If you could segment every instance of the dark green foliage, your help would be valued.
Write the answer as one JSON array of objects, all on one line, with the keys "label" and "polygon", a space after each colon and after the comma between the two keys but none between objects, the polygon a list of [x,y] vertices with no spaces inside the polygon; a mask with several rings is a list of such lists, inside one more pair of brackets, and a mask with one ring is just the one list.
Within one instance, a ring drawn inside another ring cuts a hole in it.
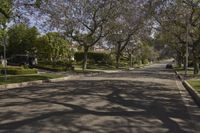
[{"label": "dark green foliage", "polygon": [[[112,60],[110,54],[101,52],[88,52],[88,59],[94,63],[98,63],[111,64],[112,62]],[[75,60],[78,62],[83,61],[84,57],[84,52],[76,52],[74,56]]]},{"label": "dark green foliage", "polygon": [[56,62],[59,60],[63,60],[66,59],[70,60],[72,49],[71,51],[69,47],[70,43],[70,42],[62,37],[59,33],[55,32],[50,32],[45,35],[42,36],[37,39],[37,55],[39,59],[43,60],[47,60],[51,61]]},{"label": "dark green foliage", "polygon": [[[33,74],[37,74],[38,70],[37,72],[37,69],[25,69],[21,67],[9,67],[6,69],[7,71],[6,70],[7,74],[12,75],[18,75]],[[3,74],[4,74],[5,70],[4,72],[4,68],[0,67],[0,73]]]},{"label": "dark green foliage", "polygon": [[3,55],[3,47],[4,46],[0,45],[0,56]]},{"label": "dark green foliage", "polygon": [[63,61],[52,62],[48,61],[50,62],[44,61],[46,62],[39,62],[39,63],[36,67],[38,68],[47,70],[52,71],[58,72],[61,71],[73,70],[74,68],[73,69],[73,64],[71,62]]},{"label": "dark green foliage", "polygon": [[148,59],[144,59],[142,62],[142,64],[148,64],[149,63]]},{"label": "dark green foliage", "polygon": [[29,28],[27,25],[23,24],[18,24],[20,25],[15,25],[15,26],[10,28],[8,31],[9,40],[8,43],[9,43],[7,47],[7,52],[8,56],[11,56],[17,54],[35,54],[36,50],[36,46],[35,46],[37,38],[37,37],[39,34],[36,28],[35,27]]},{"label": "dark green foliage", "polygon": [[0,30],[3,26],[5,29],[6,23],[11,16],[12,12],[11,11],[13,1],[11,0],[0,0]]},{"label": "dark green foliage", "polygon": [[42,80],[47,80],[55,78],[59,78],[63,77],[62,75],[54,74],[38,74],[34,75],[19,75],[13,76],[15,75],[9,76],[8,76],[6,81],[4,80],[4,76],[1,76],[0,74],[0,85],[3,84],[18,83],[31,81]]}]

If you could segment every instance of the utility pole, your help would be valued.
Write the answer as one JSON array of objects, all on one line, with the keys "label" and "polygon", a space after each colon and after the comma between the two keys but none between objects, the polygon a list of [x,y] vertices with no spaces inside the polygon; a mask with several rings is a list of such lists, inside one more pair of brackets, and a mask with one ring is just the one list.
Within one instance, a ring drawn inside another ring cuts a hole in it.
[{"label": "utility pole", "polygon": [[189,20],[188,13],[186,18],[187,20],[186,19],[187,24],[186,31],[187,29],[186,34],[186,50],[185,53],[186,51],[185,58],[185,76],[187,76],[188,72],[188,63],[189,51],[188,47],[189,43]]},{"label": "utility pole", "polygon": [[7,35],[5,32],[4,34],[3,40],[4,52],[3,62],[4,66],[4,79],[6,83],[7,77],[7,64],[6,51],[7,39]]}]

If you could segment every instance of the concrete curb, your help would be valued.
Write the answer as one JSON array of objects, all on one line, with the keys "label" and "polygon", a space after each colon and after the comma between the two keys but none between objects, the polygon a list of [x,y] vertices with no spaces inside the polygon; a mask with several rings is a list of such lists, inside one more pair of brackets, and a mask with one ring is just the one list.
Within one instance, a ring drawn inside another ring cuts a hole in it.
[{"label": "concrete curb", "polygon": [[190,94],[199,107],[200,107],[200,95],[190,84],[186,81],[184,81],[182,82],[184,86]]},{"label": "concrete curb", "polygon": [[59,82],[66,81],[71,79],[80,78],[84,76],[94,76],[99,75],[105,72],[93,72],[95,73],[83,74],[75,75],[71,75],[66,77],[51,79],[44,80],[40,80],[30,81],[18,83],[14,83],[2,85],[0,85],[0,91],[2,91],[10,89],[20,88],[27,87],[40,84],[46,83],[50,83]]},{"label": "concrete curb", "polygon": [[95,72],[97,73],[82,74],[76,75],[71,75],[66,77],[58,78],[44,80],[40,80],[30,81],[18,83],[14,83],[2,85],[0,85],[0,91],[2,91],[10,89],[20,88],[27,87],[40,84],[46,83],[50,83],[59,82],[66,81],[71,79],[80,78],[84,76],[93,76],[98,75],[104,73],[102,72],[97,72],[99,73]]},{"label": "concrete curb", "polygon": [[44,83],[48,83],[59,82],[65,81],[76,78],[80,78],[84,76],[93,76],[100,75],[104,73],[122,72],[124,70],[117,70],[113,71],[110,72],[108,71],[102,72],[104,71],[100,72],[95,72],[87,74],[73,75],[68,76],[66,77],[51,79],[46,80],[42,80],[30,81],[18,83],[14,83],[2,85],[0,85],[0,91],[2,91],[10,89],[20,88],[27,87],[40,84]]},{"label": "concrete curb", "polygon": [[175,69],[175,74],[177,75],[178,79],[182,81],[183,83],[183,77],[181,76],[180,75]]},{"label": "concrete curb", "polygon": [[183,85],[189,93],[197,105],[200,107],[200,95],[187,81],[183,79],[183,78],[176,70],[175,72],[177,76],[181,81]]}]

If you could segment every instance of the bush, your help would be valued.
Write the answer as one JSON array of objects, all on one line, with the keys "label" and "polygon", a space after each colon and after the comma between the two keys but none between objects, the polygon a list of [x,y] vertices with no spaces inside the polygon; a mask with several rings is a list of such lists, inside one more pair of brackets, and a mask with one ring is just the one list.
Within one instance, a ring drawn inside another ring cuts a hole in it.
[{"label": "bush", "polygon": [[55,66],[63,66],[67,67],[72,65],[72,62],[64,61],[57,61],[56,63],[55,61]]},{"label": "bush", "polygon": [[[88,60],[90,60],[95,63],[99,63],[110,64],[112,63],[112,60],[110,54],[101,52],[88,52]],[[84,52],[76,52],[74,56],[75,60],[78,62],[83,61],[84,59]]]},{"label": "bush", "polygon": [[148,59],[146,59],[142,61],[142,64],[148,64],[149,63]]},{"label": "bush", "polygon": [[[37,72],[37,69],[26,69],[19,67],[14,68],[16,67],[8,67],[6,70],[7,74],[12,75],[18,75],[33,74],[37,74],[38,70]],[[6,73],[5,72],[3,68],[0,68],[0,73],[2,74]]]},{"label": "bush", "polygon": [[141,65],[142,65],[142,61],[140,60],[136,60],[134,63],[134,64]]},{"label": "bush", "polygon": [[56,62],[39,62],[39,64],[35,67],[37,68],[46,70],[58,72],[61,71],[74,70],[74,67],[72,63],[71,62],[63,61],[58,61]]}]

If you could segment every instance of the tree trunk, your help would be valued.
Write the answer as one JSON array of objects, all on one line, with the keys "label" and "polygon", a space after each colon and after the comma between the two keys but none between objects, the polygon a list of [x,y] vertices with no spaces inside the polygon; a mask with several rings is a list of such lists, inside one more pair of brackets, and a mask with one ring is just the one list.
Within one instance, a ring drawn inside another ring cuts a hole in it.
[{"label": "tree trunk", "polygon": [[116,49],[116,68],[118,69],[119,68],[120,56],[120,46],[121,46],[118,42]]},{"label": "tree trunk", "polygon": [[197,56],[196,51],[193,51],[193,62],[194,72],[193,70],[194,75],[197,75],[199,72],[199,67],[198,54]]},{"label": "tree trunk", "polygon": [[199,72],[199,63],[195,62],[194,65],[194,75],[197,75]]},{"label": "tree trunk", "polygon": [[130,54],[129,55],[130,67],[133,67],[133,56],[134,55]]},{"label": "tree trunk", "polygon": [[188,64],[186,62],[186,57],[185,57],[182,62],[183,62],[184,67],[183,65],[184,70],[188,69],[187,66],[188,68]]},{"label": "tree trunk", "polygon": [[87,67],[88,53],[88,49],[90,48],[86,46],[85,48],[84,46],[84,57],[82,69],[84,72]]},{"label": "tree trunk", "polygon": [[182,66],[182,57],[180,53],[178,51],[177,56],[177,60],[176,58],[177,64],[177,66],[180,67]]},{"label": "tree trunk", "polygon": [[179,68],[182,66],[182,61],[181,60],[177,60],[177,64]]},{"label": "tree trunk", "polygon": [[117,53],[116,56],[116,68],[119,68],[120,57],[120,53]]}]

